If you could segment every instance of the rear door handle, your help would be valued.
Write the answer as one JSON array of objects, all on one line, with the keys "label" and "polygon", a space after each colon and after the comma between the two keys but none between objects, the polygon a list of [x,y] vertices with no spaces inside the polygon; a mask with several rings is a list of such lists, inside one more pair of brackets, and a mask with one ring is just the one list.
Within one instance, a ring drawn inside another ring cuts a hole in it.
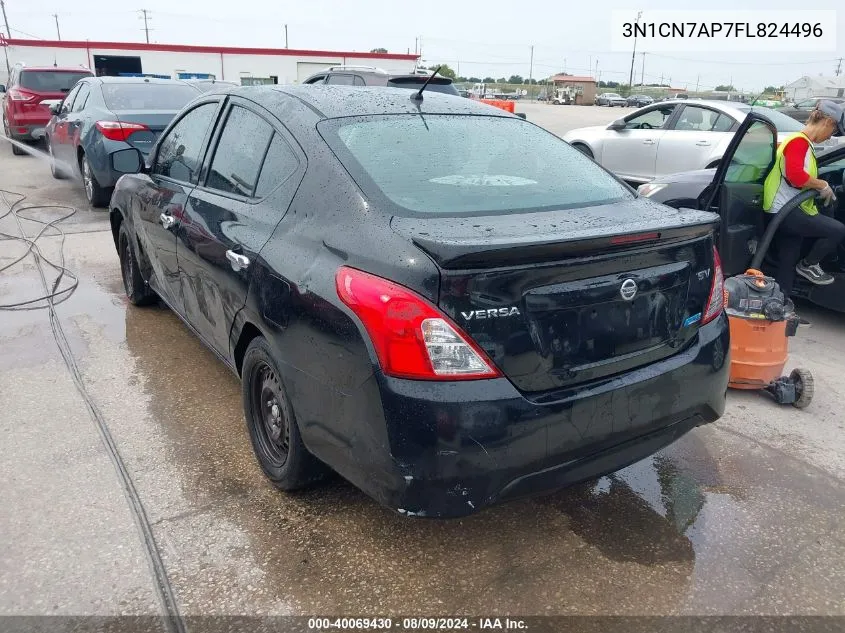
[{"label": "rear door handle", "polygon": [[709,141],[703,140],[696,143],[697,146],[710,146],[711,144]]},{"label": "rear door handle", "polygon": [[652,139],[645,139],[643,142],[643,144],[649,145],[653,145],[654,144],[654,140]]},{"label": "rear door handle", "polygon": [[248,268],[250,264],[249,258],[232,250],[226,250],[226,257],[235,272]]},{"label": "rear door handle", "polygon": [[162,213],[159,219],[161,224],[166,231],[176,226],[178,220],[172,216],[166,213]]}]

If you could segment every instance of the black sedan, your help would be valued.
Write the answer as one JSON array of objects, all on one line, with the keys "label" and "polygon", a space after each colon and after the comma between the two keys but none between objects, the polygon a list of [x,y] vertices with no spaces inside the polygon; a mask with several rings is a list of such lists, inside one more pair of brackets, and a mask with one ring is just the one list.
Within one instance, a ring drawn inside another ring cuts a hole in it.
[{"label": "black sedan", "polygon": [[[291,491],[316,481],[330,467],[384,505],[407,516],[461,516],[498,501],[560,487],[623,467],[656,451],[698,425],[716,420],[724,410],[729,342],[719,263],[713,244],[713,213],[677,211],[637,198],[628,187],[554,135],[494,107],[433,92],[418,100],[405,89],[319,86],[273,87],[206,94],[188,105],[165,132],[140,173],[121,177],[111,200],[111,222],[127,295],[136,306],[162,300],[241,378],[246,421],[257,458],[267,477],[280,488]],[[198,416],[197,425],[215,423]]]},{"label": "black sedan", "polygon": [[626,105],[629,107],[642,107],[654,103],[654,99],[647,95],[630,95],[626,100]]}]

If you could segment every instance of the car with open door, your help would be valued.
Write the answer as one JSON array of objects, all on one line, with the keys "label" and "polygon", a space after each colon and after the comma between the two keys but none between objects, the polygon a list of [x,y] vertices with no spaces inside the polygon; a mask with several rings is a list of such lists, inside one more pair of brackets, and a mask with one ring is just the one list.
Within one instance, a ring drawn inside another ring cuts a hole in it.
[{"label": "car with open door", "polygon": [[[670,175],[639,186],[640,196],[677,208],[697,208],[718,213],[722,219],[717,240],[725,274],[729,276],[744,272],[755,253],[764,229],[762,202],[763,181],[774,163],[779,138],[775,124],[765,115],[752,112],[738,129],[718,169],[699,170]],[[835,283],[825,286],[814,285],[797,276],[792,295],[828,308],[845,312],[845,246],[840,245],[838,253],[822,263],[823,268],[834,276]],[[817,154],[819,176],[835,188],[842,185],[845,166],[845,146],[836,144]],[[773,247],[769,250],[763,265],[764,272],[773,273],[777,255],[777,235]],[[845,197],[840,196],[833,211],[834,217],[845,223]]]},{"label": "car with open door", "polygon": [[142,170],[118,180],[109,211],[127,297],[136,306],[163,300],[241,379],[246,423],[260,465],[273,484],[288,491],[316,481],[330,467],[381,503],[406,516],[461,516],[500,501],[553,489],[607,473],[648,456],[699,425],[714,421],[724,410],[728,374],[729,338],[720,266],[713,242],[714,214],[693,210],[674,210],[635,196],[633,190],[545,129],[472,100],[394,88],[312,85],[250,87],[208,93],[188,104],[163,133]]}]

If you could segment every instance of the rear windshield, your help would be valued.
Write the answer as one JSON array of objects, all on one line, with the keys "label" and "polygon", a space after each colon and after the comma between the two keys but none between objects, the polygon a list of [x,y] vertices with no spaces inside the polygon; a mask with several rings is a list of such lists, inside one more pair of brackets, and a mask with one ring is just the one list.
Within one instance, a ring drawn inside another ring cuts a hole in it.
[{"label": "rear windshield", "polygon": [[136,83],[107,83],[102,85],[102,90],[105,103],[108,108],[113,111],[136,110],[179,110],[200,93],[198,89],[186,84]]},{"label": "rear windshield", "polygon": [[516,118],[481,116],[426,115],[391,115],[326,121],[320,124],[320,131],[365,192],[380,193],[407,211],[428,214],[454,214],[563,208],[600,204],[633,197],[628,189],[580,152],[545,130]]},{"label": "rear windshield", "polygon": [[[393,87],[419,90],[425,83],[427,77],[423,76],[414,76],[412,77],[396,77],[389,79],[387,86]],[[426,91],[438,92],[452,95],[459,96],[459,92],[450,80],[442,79],[433,79],[426,88]]]},{"label": "rear windshield", "polygon": [[745,113],[753,111],[762,115],[770,119],[775,125],[778,132],[797,132],[802,130],[805,125],[782,113],[770,108],[758,106],[748,106],[740,105],[736,108]]},{"label": "rear windshield", "polygon": [[68,92],[79,80],[93,76],[88,72],[46,71],[39,71],[25,70],[20,73],[20,87],[30,90],[44,92]]}]

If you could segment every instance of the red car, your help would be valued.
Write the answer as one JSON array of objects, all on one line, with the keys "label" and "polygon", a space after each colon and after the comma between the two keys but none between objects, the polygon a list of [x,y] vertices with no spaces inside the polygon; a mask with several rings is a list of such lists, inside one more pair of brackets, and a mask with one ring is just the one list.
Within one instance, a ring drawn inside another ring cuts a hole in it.
[{"label": "red car", "polygon": [[[6,137],[21,141],[38,141],[44,137],[46,126],[52,115],[49,109],[49,101],[62,100],[79,79],[94,76],[90,70],[82,68],[40,67],[31,67],[16,65],[11,72],[8,86],[4,88],[6,93],[3,102],[3,130]],[[26,152],[18,146],[12,143],[13,154],[21,155]]]}]

